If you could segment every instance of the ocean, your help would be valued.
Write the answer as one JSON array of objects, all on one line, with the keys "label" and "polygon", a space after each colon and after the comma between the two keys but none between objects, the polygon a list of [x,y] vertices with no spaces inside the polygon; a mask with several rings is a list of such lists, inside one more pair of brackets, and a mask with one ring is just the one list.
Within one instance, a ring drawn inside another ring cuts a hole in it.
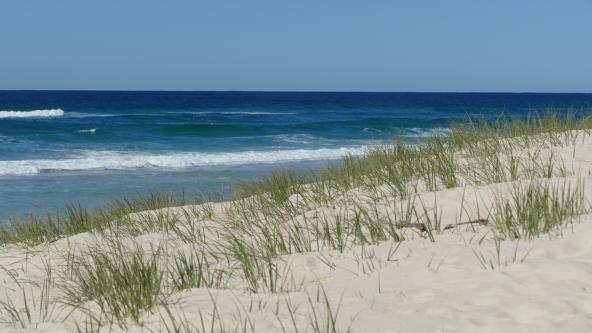
[{"label": "ocean", "polygon": [[500,116],[522,116],[551,107],[560,112],[572,107],[586,113],[592,105],[592,94],[418,93],[224,92],[126,92],[104,91],[0,91],[0,222],[29,215],[59,212],[67,204],[72,203],[95,207],[115,197],[127,197],[157,191],[164,191],[193,196],[227,198],[231,196],[233,186],[239,182],[256,179],[273,170],[289,168],[308,172],[348,154],[357,156],[376,144],[390,144],[395,136],[411,142],[419,142],[434,133],[445,132],[452,122],[461,121],[468,116],[494,119]]}]

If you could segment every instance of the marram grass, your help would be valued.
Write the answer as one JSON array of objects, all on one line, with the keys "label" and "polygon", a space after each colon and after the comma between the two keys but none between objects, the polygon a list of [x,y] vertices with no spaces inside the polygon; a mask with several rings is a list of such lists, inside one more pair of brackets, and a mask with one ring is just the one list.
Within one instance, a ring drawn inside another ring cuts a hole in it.
[{"label": "marram grass", "polygon": [[531,238],[557,230],[560,230],[563,225],[571,223],[576,217],[585,213],[589,210],[583,193],[584,186],[583,182],[551,184],[547,182],[534,180],[525,184],[516,182],[511,189],[511,194],[509,198],[500,197],[496,198],[492,212],[493,224],[502,235],[509,238]]},{"label": "marram grass", "polygon": [[[342,252],[355,246],[366,246],[388,241],[400,242],[404,238],[400,228],[412,226],[424,237],[433,240],[442,227],[435,195],[431,210],[417,193],[471,185],[479,185],[514,181],[509,196],[496,197],[488,219],[498,235],[508,238],[531,238],[557,230],[590,209],[584,200],[582,183],[551,183],[546,178],[568,175],[557,156],[539,153],[545,148],[574,144],[583,131],[588,132],[592,126],[590,119],[569,114],[563,117],[552,112],[523,119],[501,119],[493,123],[471,119],[453,126],[448,133],[436,135],[421,144],[411,145],[397,139],[392,146],[377,147],[361,157],[346,157],[341,164],[326,167],[313,174],[303,175],[290,171],[272,173],[263,180],[240,185],[236,190],[236,200],[227,204],[221,218],[209,203],[175,213],[165,209],[157,212],[134,214],[144,211],[184,205],[187,201],[169,194],[153,194],[146,198],[116,200],[93,212],[78,205],[66,207],[64,215],[31,216],[27,221],[18,221],[0,230],[0,244],[18,243],[30,247],[84,232],[94,232],[106,241],[86,251],[69,257],[61,286],[65,296],[63,302],[88,313],[92,330],[104,324],[125,326],[129,319],[141,324],[143,314],[166,302],[170,294],[193,288],[241,289],[247,292],[281,293],[302,290],[302,286],[291,280],[290,265],[281,258],[288,254],[330,250]],[[329,303],[325,296],[324,303],[310,299],[309,327],[314,331],[336,331],[339,308]],[[178,238],[185,250],[123,245],[127,239],[150,232],[159,232]],[[31,321],[25,312],[11,311],[15,326]],[[385,197],[393,205],[384,215],[377,206]],[[215,230],[206,229],[201,221],[214,221]],[[353,200],[348,195],[356,190],[365,194]],[[205,321],[202,316],[202,327],[196,331],[208,331]],[[248,321],[241,328],[248,330],[253,327]],[[220,322],[220,318],[213,315],[211,322]],[[318,313],[316,303],[326,308]],[[185,324],[179,324],[173,331],[179,331]],[[366,265],[363,270],[372,271],[373,267]]]},{"label": "marram grass", "polygon": [[0,244],[17,243],[23,243],[29,246],[33,246],[41,243],[52,242],[60,238],[88,231],[99,231],[123,224],[130,221],[125,218],[133,213],[181,205],[185,204],[185,200],[172,194],[155,192],[146,197],[137,197],[130,199],[116,199],[94,211],[90,211],[79,205],[67,205],[64,214],[53,215],[49,213],[45,216],[31,215],[27,220],[15,220],[9,225],[0,225]]}]

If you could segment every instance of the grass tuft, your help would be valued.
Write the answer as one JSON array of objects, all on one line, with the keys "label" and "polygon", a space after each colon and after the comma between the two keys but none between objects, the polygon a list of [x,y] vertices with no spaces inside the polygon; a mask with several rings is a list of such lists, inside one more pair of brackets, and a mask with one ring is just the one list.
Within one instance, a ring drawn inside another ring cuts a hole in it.
[{"label": "grass tuft", "polygon": [[143,311],[150,309],[162,299],[163,283],[165,279],[165,272],[160,266],[160,255],[158,250],[148,253],[138,247],[131,250],[125,249],[121,243],[110,247],[110,251],[95,249],[72,259],[71,268],[68,273],[70,283],[65,286],[64,290],[66,294],[65,302],[81,309],[89,302],[96,304],[100,310],[100,316],[112,323],[116,322],[121,325],[125,325],[125,319],[130,318],[136,322],[140,322]]},{"label": "grass tuft", "polygon": [[532,181],[525,184],[520,182],[512,186],[510,198],[497,197],[492,212],[492,221],[502,235],[511,239],[522,238],[532,238],[558,229],[567,223],[572,222],[574,218],[587,212],[589,208],[586,204],[583,190],[584,186],[582,182],[578,182],[575,186],[569,183],[552,184],[548,182]]}]

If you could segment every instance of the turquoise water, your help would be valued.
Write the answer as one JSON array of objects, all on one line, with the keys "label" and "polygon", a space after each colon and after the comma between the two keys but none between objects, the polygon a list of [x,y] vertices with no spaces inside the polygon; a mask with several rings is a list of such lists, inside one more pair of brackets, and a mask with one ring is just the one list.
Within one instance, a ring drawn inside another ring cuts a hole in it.
[{"label": "turquoise water", "polygon": [[57,211],[67,203],[77,202],[89,206],[95,206],[114,196],[127,196],[155,191],[173,191],[179,193],[229,197],[233,185],[240,181],[255,179],[267,172],[280,168],[295,168],[306,172],[348,154],[359,155],[372,145],[390,143],[396,135],[410,141],[419,141],[433,133],[445,131],[452,121],[459,121],[470,115],[493,119],[500,115],[523,116],[534,110],[553,107],[563,112],[567,107],[586,108],[592,104],[592,94],[488,94],[410,93],[302,93],[240,92],[103,92],[49,91],[0,91],[0,221],[34,212]]}]

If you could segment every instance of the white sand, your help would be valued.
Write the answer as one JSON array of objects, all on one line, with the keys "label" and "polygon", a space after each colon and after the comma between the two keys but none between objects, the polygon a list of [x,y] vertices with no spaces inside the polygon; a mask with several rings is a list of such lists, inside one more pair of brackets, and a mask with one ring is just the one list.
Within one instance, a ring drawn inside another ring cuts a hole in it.
[{"label": "white sand", "polygon": [[[585,215],[565,229],[530,241],[501,241],[499,255],[489,226],[465,226],[452,228],[435,235],[435,243],[411,230],[404,231],[409,239],[401,243],[387,242],[372,246],[356,246],[343,252],[331,251],[285,256],[280,259],[292,269],[283,286],[286,292],[250,294],[240,287],[224,290],[193,289],[175,294],[169,300],[168,308],[177,319],[201,327],[200,312],[209,326],[215,304],[218,312],[216,327],[232,331],[254,327],[256,332],[294,331],[294,321],[300,332],[313,330],[309,325],[315,311],[321,317],[325,310],[323,291],[337,316],[338,331],[372,332],[592,332],[592,215]],[[24,330],[10,323],[0,323],[0,332],[36,331],[53,332],[76,331],[75,322],[81,323],[84,316],[78,309],[68,316],[71,309],[59,304],[50,304],[47,311],[41,311],[41,286],[45,278],[44,263],[51,266],[55,277],[63,270],[67,251],[77,252],[98,241],[96,237],[86,233],[30,249],[14,246],[0,247],[0,301],[13,303],[16,308],[23,308],[25,298],[33,310],[31,321]],[[509,183],[488,186],[457,188],[421,194],[422,202],[430,210],[435,202],[443,225],[453,224],[486,216],[494,196],[508,195]],[[555,150],[572,174],[568,177],[548,180],[559,184],[583,179],[586,184],[592,184],[592,138],[586,137],[585,141]],[[145,314],[143,327],[129,322],[129,331],[166,331],[165,325],[172,325],[163,305]],[[135,239],[145,245],[168,242],[170,248],[181,246],[179,241],[163,234],[154,233],[140,236]],[[49,292],[50,303],[60,299],[60,291],[54,287]],[[383,211],[392,206],[393,198],[386,198],[378,204]],[[586,201],[592,202],[592,185],[585,188]],[[333,209],[321,208],[316,213],[334,214]],[[25,284],[26,298],[16,282]],[[212,229],[216,223],[204,221]],[[465,198],[461,215],[461,197]],[[1,320],[8,319],[6,313],[2,313]],[[115,325],[111,331],[123,330]]]}]

